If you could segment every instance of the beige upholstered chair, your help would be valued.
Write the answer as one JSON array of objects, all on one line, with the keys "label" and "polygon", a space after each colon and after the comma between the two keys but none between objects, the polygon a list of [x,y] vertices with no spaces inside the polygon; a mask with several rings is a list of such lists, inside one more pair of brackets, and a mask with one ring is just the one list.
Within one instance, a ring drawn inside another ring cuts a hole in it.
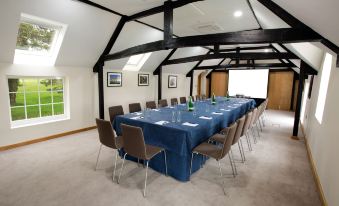
[{"label": "beige upholstered chair", "polygon": [[[202,143],[193,149],[191,158],[190,175],[192,172],[192,166],[194,155],[195,154],[199,154],[215,159],[218,163],[221,178],[223,178],[222,167],[221,169],[220,160],[222,159],[228,154],[231,148],[232,144],[234,140],[237,127],[237,123],[235,123],[226,129],[226,133],[224,135],[225,137],[223,138],[222,147],[220,147],[216,145],[205,142]],[[233,175],[235,175],[233,168],[233,162],[230,155],[229,156],[229,157],[233,172]],[[223,180],[223,185],[224,185],[224,181]]]},{"label": "beige upholstered chair", "polygon": [[116,116],[120,115],[124,115],[123,107],[120,105],[116,106],[109,107],[109,114],[111,123],[113,124],[113,122]]},{"label": "beige upholstered chair", "polygon": [[141,107],[140,103],[133,103],[129,104],[129,111],[130,113],[139,112],[141,111]]},{"label": "beige upholstered chair", "polygon": [[127,154],[131,156],[145,161],[146,163],[146,173],[145,178],[143,195],[146,196],[147,173],[148,170],[149,162],[153,157],[162,152],[164,152],[165,170],[167,176],[167,170],[166,153],[165,149],[158,147],[150,145],[145,144],[142,128],[133,126],[122,124],[121,125],[122,134],[123,138],[125,155],[124,156],[122,166],[119,174],[118,183],[120,183],[120,179],[121,175],[124,165],[124,161],[126,157]]},{"label": "beige upholstered chair", "polygon": [[97,119],[96,120],[97,129],[99,134],[99,139],[101,143],[97,158],[96,164],[95,166],[95,170],[97,169],[99,158],[102,147],[102,145],[106,145],[105,146],[116,150],[114,166],[112,179],[114,182],[116,168],[118,152],[118,150],[122,148],[123,146],[122,137],[118,136],[117,138],[115,135],[111,122],[105,120]]},{"label": "beige upholstered chair", "polygon": [[180,104],[184,104],[187,103],[186,98],[187,97],[180,97]]},{"label": "beige upholstered chair", "polygon": [[176,106],[174,105],[178,104],[178,99],[176,98],[171,98],[171,106]]},{"label": "beige upholstered chair", "polygon": [[152,109],[156,109],[156,105],[155,101],[149,101],[147,102],[146,103],[146,108]]},{"label": "beige upholstered chair", "polygon": [[161,107],[167,107],[168,105],[167,100],[166,99],[163,99],[159,100],[158,106]]}]

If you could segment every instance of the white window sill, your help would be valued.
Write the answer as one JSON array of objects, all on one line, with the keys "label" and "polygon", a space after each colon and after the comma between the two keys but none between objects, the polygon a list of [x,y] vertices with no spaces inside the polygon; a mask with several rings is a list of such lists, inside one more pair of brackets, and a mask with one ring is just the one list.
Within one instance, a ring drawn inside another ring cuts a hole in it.
[{"label": "white window sill", "polygon": [[53,123],[68,120],[70,119],[69,116],[65,115],[60,115],[56,116],[46,117],[39,118],[22,120],[12,121],[11,124],[11,129],[15,129],[20,128],[34,126],[44,124]]}]

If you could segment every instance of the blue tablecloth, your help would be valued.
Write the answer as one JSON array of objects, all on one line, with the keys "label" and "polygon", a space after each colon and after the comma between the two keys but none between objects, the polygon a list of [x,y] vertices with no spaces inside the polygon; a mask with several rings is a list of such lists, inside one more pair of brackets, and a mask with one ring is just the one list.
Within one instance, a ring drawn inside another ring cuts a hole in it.
[{"label": "blue tablecloth", "polygon": [[[141,127],[143,131],[146,143],[152,145],[158,146],[166,149],[167,155],[168,175],[180,181],[188,181],[190,177],[189,173],[190,169],[191,152],[194,147],[205,141],[211,136],[228,126],[255,106],[255,101],[251,99],[242,99],[232,98],[227,101],[223,98],[219,97],[216,105],[212,105],[210,100],[195,102],[195,112],[189,112],[186,105],[179,105],[176,107],[169,107],[146,111],[137,114],[133,113],[117,116],[113,126],[117,134],[121,135],[120,123]],[[155,156],[150,162],[149,166],[158,172],[165,173],[164,158],[163,154]],[[192,173],[199,169],[202,158],[194,158]],[[173,111],[177,115],[179,110],[181,114],[181,122],[172,122]],[[199,124],[195,127],[182,125],[185,122]],[[159,121],[168,121],[169,123],[162,125],[154,124]],[[211,120],[198,118],[202,116],[213,118]],[[130,119],[137,116],[141,116],[141,119]],[[213,112],[220,113],[222,114],[213,114]]]}]

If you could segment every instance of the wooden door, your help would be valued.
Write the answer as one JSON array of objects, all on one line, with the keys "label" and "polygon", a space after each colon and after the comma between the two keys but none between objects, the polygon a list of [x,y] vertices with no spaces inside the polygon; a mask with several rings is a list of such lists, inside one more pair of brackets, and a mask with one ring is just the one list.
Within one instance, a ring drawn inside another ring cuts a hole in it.
[{"label": "wooden door", "polygon": [[209,85],[210,79],[206,78],[206,90],[205,90],[206,92],[206,96],[209,97]]},{"label": "wooden door", "polygon": [[227,92],[228,88],[228,73],[224,72],[213,72],[211,76],[211,82],[212,80],[211,88],[211,92],[215,94],[217,96],[225,96]]},{"label": "wooden door", "polygon": [[268,95],[269,99],[268,108],[271,109],[280,110],[284,110],[289,111],[290,109],[292,99],[293,77],[293,72],[291,71],[284,71],[280,72],[270,72],[269,74],[269,78]]},{"label": "wooden door", "polygon": [[201,81],[202,75],[202,73],[200,73],[198,77],[197,93],[197,95],[199,95],[200,97],[201,93],[201,83],[202,79]]}]

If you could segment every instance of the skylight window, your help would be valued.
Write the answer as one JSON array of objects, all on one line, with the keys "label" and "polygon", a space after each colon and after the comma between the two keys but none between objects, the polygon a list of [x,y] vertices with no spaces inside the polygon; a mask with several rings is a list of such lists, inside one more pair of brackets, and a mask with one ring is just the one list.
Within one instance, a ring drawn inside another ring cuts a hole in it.
[{"label": "skylight window", "polygon": [[150,56],[153,53],[149,52],[151,53],[148,53],[136,55],[131,56],[126,64],[123,69],[123,70],[132,71],[139,71],[144,64]]},{"label": "skylight window", "polygon": [[66,30],[66,25],[26,14],[21,14],[21,20],[19,26],[14,59],[15,64],[42,65],[50,66],[54,65],[57,56]]},{"label": "skylight window", "polygon": [[322,70],[320,85],[319,92],[316,109],[315,116],[320,124],[322,124],[322,121],[324,109],[325,106],[327,93],[330,76],[330,74],[332,66],[332,55],[328,53],[326,53],[326,54]]}]

